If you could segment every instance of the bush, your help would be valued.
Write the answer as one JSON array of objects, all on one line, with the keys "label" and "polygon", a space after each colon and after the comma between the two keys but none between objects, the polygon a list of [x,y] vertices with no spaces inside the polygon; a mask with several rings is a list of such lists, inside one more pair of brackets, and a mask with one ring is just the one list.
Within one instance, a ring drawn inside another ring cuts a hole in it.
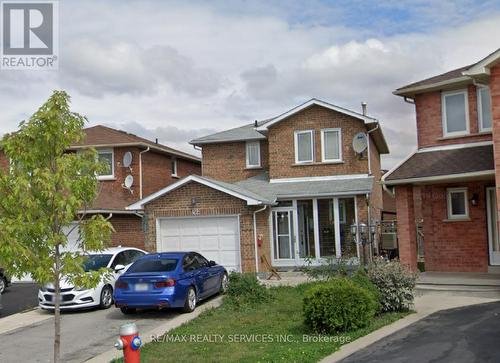
[{"label": "bush", "polygon": [[338,257],[328,257],[323,259],[319,265],[316,264],[315,259],[311,258],[306,258],[306,266],[302,267],[301,270],[303,272],[309,277],[313,279],[329,280],[335,278],[346,276],[348,275],[349,271],[353,269],[353,262],[352,258]]},{"label": "bush", "polygon": [[413,304],[415,286],[418,275],[417,273],[412,272],[396,260],[386,261],[382,259],[378,259],[368,266],[368,276],[370,280],[377,288],[381,294],[380,300],[382,307],[382,311],[386,312],[393,311],[406,311],[410,309]]},{"label": "bush", "polygon": [[356,285],[364,289],[370,293],[373,297],[374,303],[375,303],[374,308],[377,314],[382,311],[381,299],[382,297],[380,292],[376,286],[372,283],[368,276],[366,272],[363,268],[360,268],[352,274],[351,279]]},{"label": "bush", "polygon": [[241,273],[232,272],[229,276],[229,284],[225,301],[229,304],[239,308],[245,306],[249,306],[259,304],[271,300],[272,296],[268,289],[259,282],[255,275],[256,274],[247,273],[239,274]]},{"label": "bush", "polygon": [[337,332],[344,332],[364,327],[371,321],[375,314],[375,303],[373,295],[364,289],[358,286],[352,281],[346,278],[339,278],[317,285],[306,292],[303,302],[303,308],[305,319],[305,324],[317,333],[324,333],[329,334]]}]

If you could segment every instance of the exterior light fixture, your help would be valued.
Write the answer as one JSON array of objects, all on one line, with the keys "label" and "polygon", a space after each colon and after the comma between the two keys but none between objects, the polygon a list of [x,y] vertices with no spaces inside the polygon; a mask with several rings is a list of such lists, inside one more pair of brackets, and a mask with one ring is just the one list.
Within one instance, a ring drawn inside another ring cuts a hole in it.
[{"label": "exterior light fixture", "polygon": [[477,206],[478,204],[479,197],[477,193],[474,193],[472,196],[471,203],[473,206]]}]

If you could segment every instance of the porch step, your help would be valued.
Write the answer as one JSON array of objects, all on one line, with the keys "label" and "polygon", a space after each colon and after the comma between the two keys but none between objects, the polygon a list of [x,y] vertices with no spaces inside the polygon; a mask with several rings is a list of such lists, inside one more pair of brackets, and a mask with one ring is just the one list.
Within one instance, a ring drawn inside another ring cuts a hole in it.
[{"label": "porch step", "polygon": [[424,284],[420,283],[416,285],[416,290],[417,294],[441,294],[449,296],[466,296],[475,297],[496,298],[500,298],[500,286],[486,285],[473,285],[443,284]]}]

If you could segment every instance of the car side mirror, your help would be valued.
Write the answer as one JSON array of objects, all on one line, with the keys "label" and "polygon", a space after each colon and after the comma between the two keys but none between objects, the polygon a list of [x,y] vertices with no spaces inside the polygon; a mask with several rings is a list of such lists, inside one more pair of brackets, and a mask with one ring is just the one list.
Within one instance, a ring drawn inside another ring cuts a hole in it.
[{"label": "car side mirror", "polygon": [[119,272],[124,270],[125,268],[125,266],[121,264],[117,264],[114,269],[115,272]]},{"label": "car side mirror", "polygon": [[215,261],[211,260],[209,262],[209,266],[212,267],[217,265],[217,263]]}]

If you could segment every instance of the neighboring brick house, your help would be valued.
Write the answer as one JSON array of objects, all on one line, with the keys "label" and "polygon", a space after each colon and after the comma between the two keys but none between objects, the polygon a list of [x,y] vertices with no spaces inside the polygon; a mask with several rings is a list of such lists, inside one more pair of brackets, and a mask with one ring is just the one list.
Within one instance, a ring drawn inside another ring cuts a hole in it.
[{"label": "neighboring brick house", "polygon": [[[102,214],[109,219],[115,230],[112,236],[112,246],[123,245],[145,249],[142,214],[127,210],[126,207],[142,198],[171,184],[188,175],[201,173],[201,160],[197,157],[119,130],[99,125],[84,129],[85,139],[80,143],[71,147],[70,151],[93,147],[98,151],[99,160],[108,163],[108,168],[103,174],[98,176],[99,182],[98,195],[93,205],[80,212],[90,214]],[[70,248],[76,248],[76,240],[79,234],[76,229],[69,235],[69,242]],[[0,165],[8,166],[5,156],[1,154]],[[133,180],[130,188],[125,187],[125,179]],[[130,162],[130,166],[126,167],[123,162]]]},{"label": "neighboring brick house", "polygon": [[418,149],[406,159],[383,177],[384,183],[395,188],[398,228],[399,251],[401,261],[416,269],[417,260],[416,233],[416,220],[423,219],[425,271],[484,272],[497,270],[500,263],[500,247],[498,231],[498,206],[496,201],[500,194],[500,134],[500,49],[478,62],[398,89],[394,93],[415,104],[418,138]]},{"label": "neighboring brick house", "polygon": [[[146,246],[148,250],[195,250],[231,269],[243,271],[268,271],[264,258],[274,267],[289,268],[304,264],[311,258],[314,263],[325,257],[339,256],[359,258],[359,246],[351,232],[351,226],[367,225],[381,218],[382,200],[380,154],[389,153],[379,122],[368,116],[318,100],[313,99],[276,117],[193,140],[191,144],[202,149],[202,176],[189,176],[129,206],[129,210],[144,213],[147,227]],[[352,145],[355,137],[357,144],[367,143],[355,152]]]}]

